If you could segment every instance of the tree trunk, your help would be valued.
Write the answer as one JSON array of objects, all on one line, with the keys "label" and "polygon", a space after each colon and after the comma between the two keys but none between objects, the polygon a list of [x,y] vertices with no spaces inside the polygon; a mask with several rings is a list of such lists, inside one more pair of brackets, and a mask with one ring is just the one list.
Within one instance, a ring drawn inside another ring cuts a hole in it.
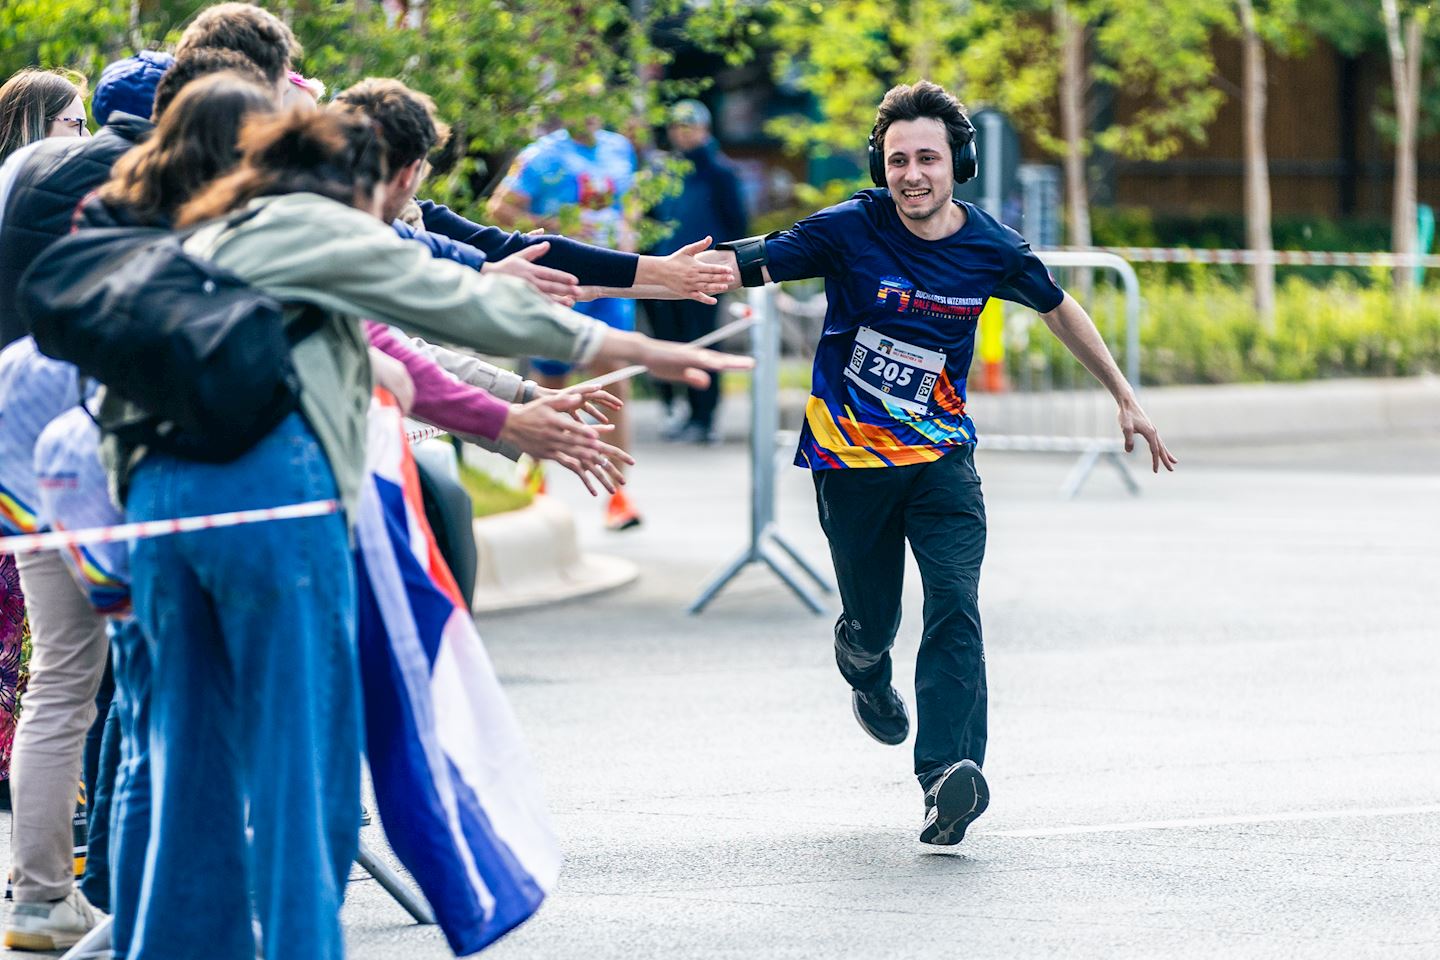
[{"label": "tree trunk", "polygon": [[[362,31],[366,26],[368,17],[372,8],[371,0],[355,0],[352,10],[352,29],[356,36],[362,35]],[[364,54],[358,49],[350,56],[349,71],[353,79],[358,79],[364,76]]]},{"label": "tree trunk", "polygon": [[910,58],[911,74],[904,78],[904,82],[912,83],[920,79],[933,79],[936,59],[936,49],[935,32],[927,26],[926,15],[940,12],[928,9],[924,0],[912,0],[909,11],[911,23],[910,36],[912,40],[910,50]]},{"label": "tree trunk", "polygon": [[[1393,251],[1401,256],[1417,252],[1417,168],[1416,145],[1419,107],[1419,85],[1422,27],[1422,12],[1412,13],[1409,22],[1402,24],[1396,0],[1382,0],[1382,5],[1394,92],[1397,126],[1394,187],[1392,213]],[[1394,281],[1397,290],[1407,291],[1414,287],[1415,271],[1412,265],[1395,268]]]},{"label": "tree trunk", "polygon": [[1271,218],[1272,210],[1265,131],[1267,108],[1267,76],[1263,43],[1258,33],[1252,0],[1238,0],[1242,34],[1243,74],[1243,97],[1244,185],[1247,245],[1258,259],[1252,270],[1254,302],[1262,327],[1267,330],[1273,330],[1275,309],[1275,266],[1269,256],[1273,250]]},{"label": "tree trunk", "polygon": [[[1056,0],[1053,12],[1055,29],[1061,48],[1061,71],[1058,91],[1062,137],[1065,144],[1064,167],[1067,216],[1068,246],[1088,249],[1092,244],[1086,164],[1086,128],[1084,110],[1084,97],[1087,81],[1085,66],[1085,29],[1072,15],[1065,0]],[[1082,300],[1089,300],[1093,279],[1093,271],[1081,269],[1075,275],[1077,292]]]},{"label": "tree trunk", "polygon": [[1064,0],[1057,0],[1054,9],[1055,28],[1061,44],[1061,72],[1059,88],[1059,101],[1062,137],[1066,146],[1064,160],[1067,206],[1067,222],[1070,247],[1089,247],[1092,243],[1088,203],[1088,186],[1085,167],[1085,129],[1083,104],[1085,84],[1084,29],[1071,15]]},{"label": "tree trunk", "polygon": [[126,36],[133,52],[138,52],[144,49],[144,39],[141,27],[141,13],[140,0],[130,0],[128,11]]}]

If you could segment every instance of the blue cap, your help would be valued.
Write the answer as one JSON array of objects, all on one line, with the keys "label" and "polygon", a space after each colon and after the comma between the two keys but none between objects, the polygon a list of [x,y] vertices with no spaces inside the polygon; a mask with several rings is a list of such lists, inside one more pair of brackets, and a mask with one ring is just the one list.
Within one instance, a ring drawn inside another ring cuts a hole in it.
[{"label": "blue cap", "polygon": [[109,122],[111,114],[117,111],[148,119],[152,114],[156,88],[161,78],[174,62],[174,57],[167,53],[156,51],[142,51],[135,55],[109,64],[103,71],[91,100],[91,111],[97,125],[102,126]]},{"label": "blue cap", "polygon": [[671,106],[668,123],[672,125],[684,125],[710,128],[712,121],[711,114],[708,108],[698,100],[690,99],[684,99]]}]

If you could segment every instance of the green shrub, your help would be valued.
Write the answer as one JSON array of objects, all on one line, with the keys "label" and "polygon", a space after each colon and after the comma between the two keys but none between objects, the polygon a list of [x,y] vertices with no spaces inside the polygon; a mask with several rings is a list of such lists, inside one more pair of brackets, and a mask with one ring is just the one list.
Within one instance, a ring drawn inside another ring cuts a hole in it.
[{"label": "green shrub", "polygon": [[[1148,385],[1283,381],[1355,376],[1398,376],[1440,371],[1440,300],[1422,293],[1408,300],[1397,299],[1387,284],[1361,282],[1341,276],[1322,286],[1291,278],[1279,285],[1274,330],[1262,330],[1247,290],[1199,272],[1188,282],[1142,279],[1142,381]],[[1015,318],[1007,331],[1007,370],[1014,383],[1038,370],[1059,370],[1074,362],[1041,322]],[[1101,285],[1089,307],[1118,357],[1123,355],[1123,295],[1115,288]]]},{"label": "green shrub", "polygon": [[471,498],[473,515],[477,518],[513,511],[529,506],[533,500],[533,496],[529,491],[502,483],[489,474],[462,461],[459,466],[461,484]]}]

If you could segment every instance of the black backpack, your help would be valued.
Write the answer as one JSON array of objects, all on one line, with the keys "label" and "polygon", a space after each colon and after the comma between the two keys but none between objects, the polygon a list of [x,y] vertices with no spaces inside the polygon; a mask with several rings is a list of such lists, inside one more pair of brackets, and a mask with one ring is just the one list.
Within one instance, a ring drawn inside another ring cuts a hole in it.
[{"label": "black backpack", "polygon": [[[324,316],[309,306],[288,329],[282,304],[208,261],[184,252],[182,245],[189,234],[148,227],[110,227],[78,231],[56,242],[24,273],[18,307],[41,352],[70,363],[142,412],[139,416],[105,419],[101,426],[131,445],[144,445],[197,461],[228,462],[243,454],[297,408],[300,386],[289,356],[292,346],[318,327]],[[248,218],[248,214],[231,221],[231,227]],[[110,412],[124,405],[105,404]]]}]

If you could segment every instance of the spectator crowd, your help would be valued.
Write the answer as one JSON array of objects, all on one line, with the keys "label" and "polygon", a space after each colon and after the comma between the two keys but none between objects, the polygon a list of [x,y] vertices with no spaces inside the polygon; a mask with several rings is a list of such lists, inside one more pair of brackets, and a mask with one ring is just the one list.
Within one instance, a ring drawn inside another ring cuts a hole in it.
[{"label": "spectator crowd", "polygon": [[[716,375],[746,360],[684,344],[714,326],[714,296],[732,287],[732,268],[696,257],[713,240],[745,233],[735,178],[715,151],[702,105],[677,106],[670,136],[696,167],[677,203],[677,239],[652,255],[636,254],[620,203],[634,169],[634,148],[596,125],[548,133],[525,151],[490,203],[491,226],[423,198],[429,161],[450,135],[431,98],[395,79],[369,78],[327,97],[324,83],[295,73],[301,44],[281,20],[249,3],[221,3],[198,12],[171,52],[145,51],[108,65],[92,89],[72,74],[28,68],[0,88],[0,536],[336,502],[337,510],[295,519],[0,557],[0,735],[12,809],[11,911],[2,939],[10,950],[66,950],[109,917],[112,957],[139,960],[339,959],[345,952],[338,914],[359,838],[364,722],[357,635],[372,612],[358,583],[355,525],[375,412],[397,404],[413,418],[512,457],[554,463],[606,498],[607,521],[618,530],[640,521],[622,489],[631,464],[623,391],[567,386],[571,369],[612,370],[636,364],[688,391],[690,411],[671,426],[677,437],[713,437]],[[658,340],[634,331],[633,299],[654,300]],[[580,234],[560,236],[553,212],[567,202],[583,208]],[[537,358],[534,382],[475,356]],[[75,827],[77,786],[84,799],[84,826]],[[77,883],[77,841],[88,851]]]}]

